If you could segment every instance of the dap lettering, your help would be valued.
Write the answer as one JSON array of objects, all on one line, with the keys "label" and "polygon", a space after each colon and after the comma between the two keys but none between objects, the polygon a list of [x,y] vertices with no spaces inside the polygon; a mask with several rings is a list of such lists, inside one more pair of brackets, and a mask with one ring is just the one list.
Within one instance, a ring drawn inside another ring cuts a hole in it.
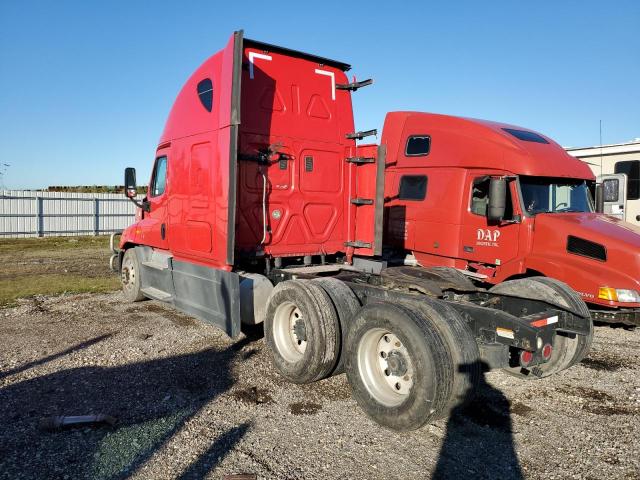
[{"label": "dap lettering", "polygon": [[501,233],[499,230],[494,230],[478,228],[477,231],[477,240],[476,245],[489,246],[498,246],[497,242],[499,237]]}]

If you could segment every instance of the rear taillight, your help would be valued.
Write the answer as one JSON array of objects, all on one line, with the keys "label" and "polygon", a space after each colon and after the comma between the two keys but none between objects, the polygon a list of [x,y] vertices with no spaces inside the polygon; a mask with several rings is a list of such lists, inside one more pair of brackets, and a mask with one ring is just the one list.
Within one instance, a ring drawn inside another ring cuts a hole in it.
[{"label": "rear taillight", "polygon": [[528,351],[523,350],[520,354],[520,366],[525,367],[529,365],[533,359],[533,353]]}]

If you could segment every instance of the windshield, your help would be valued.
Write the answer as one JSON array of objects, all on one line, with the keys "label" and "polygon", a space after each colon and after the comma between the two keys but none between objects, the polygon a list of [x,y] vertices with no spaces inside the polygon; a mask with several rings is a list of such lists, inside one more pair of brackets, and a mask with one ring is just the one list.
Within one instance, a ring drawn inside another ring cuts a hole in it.
[{"label": "windshield", "polygon": [[523,201],[523,207],[526,212],[532,215],[540,213],[592,212],[594,211],[593,203],[587,182],[579,179],[573,179],[541,177],[531,177],[521,176],[519,180]]}]

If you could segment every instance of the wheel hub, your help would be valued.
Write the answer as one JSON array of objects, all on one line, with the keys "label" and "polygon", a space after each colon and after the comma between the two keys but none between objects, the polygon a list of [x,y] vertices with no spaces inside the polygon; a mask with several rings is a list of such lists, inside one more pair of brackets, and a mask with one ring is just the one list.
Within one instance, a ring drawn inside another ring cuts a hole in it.
[{"label": "wheel hub", "polygon": [[301,319],[297,319],[294,324],[293,327],[293,333],[295,337],[296,337],[298,341],[306,342],[307,340],[306,327],[304,321]]},{"label": "wheel hub", "polygon": [[125,263],[122,267],[121,274],[121,281],[124,287],[128,289],[132,287],[135,281],[135,271],[130,261]]},{"label": "wheel hub", "polygon": [[407,363],[402,353],[397,350],[393,350],[388,354],[386,359],[387,363],[388,370],[391,375],[400,377],[406,375],[408,368]]}]

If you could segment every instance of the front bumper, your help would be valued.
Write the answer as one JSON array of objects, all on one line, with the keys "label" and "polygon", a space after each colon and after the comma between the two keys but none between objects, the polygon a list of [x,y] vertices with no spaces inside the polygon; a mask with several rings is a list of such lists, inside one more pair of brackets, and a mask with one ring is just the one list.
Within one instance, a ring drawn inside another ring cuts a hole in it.
[{"label": "front bumper", "polygon": [[121,257],[120,253],[120,249],[116,247],[116,238],[122,235],[123,231],[117,231],[119,232],[112,233],[110,237],[110,249],[112,253],[109,263],[110,269],[115,272],[120,272],[120,261]]},{"label": "front bumper", "polygon": [[599,310],[590,309],[592,319],[595,321],[614,324],[620,324],[632,326],[640,326],[640,309],[629,309],[619,308],[621,309]]}]

